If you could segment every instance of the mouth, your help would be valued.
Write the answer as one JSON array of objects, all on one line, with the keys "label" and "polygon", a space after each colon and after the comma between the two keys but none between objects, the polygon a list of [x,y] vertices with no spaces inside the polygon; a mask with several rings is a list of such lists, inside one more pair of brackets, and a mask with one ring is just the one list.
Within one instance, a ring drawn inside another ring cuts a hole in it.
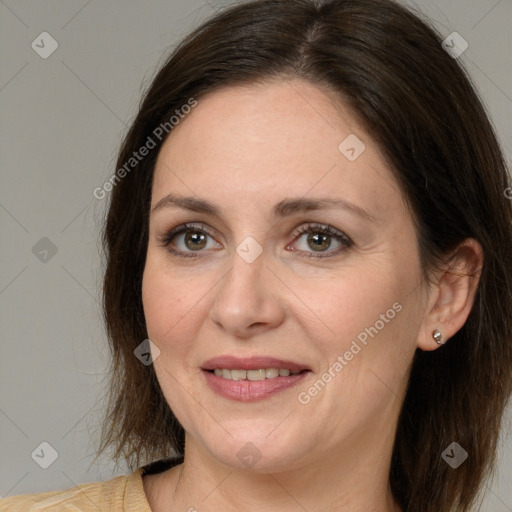
[{"label": "mouth", "polygon": [[201,368],[208,384],[213,391],[225,398],[238,401],[247,402],[261,400],[288,389],[304,379],[312,371],[303,364],[267,357],[236,358],[231,356],[221,356],[205,362]]},{"label": "mouth", "polygon": [[242,380],[255,381],[259,381],[267,379],[274,379],[280,377],[287,377],[291,375],[297,375],[307,370],[300,371],[283,368],[278,369],[274,368],[250,370],[244,369],[235,369],[217,368],[213,370],[206,370],[218,377],[230,380],[234,380],[238,381]]}]

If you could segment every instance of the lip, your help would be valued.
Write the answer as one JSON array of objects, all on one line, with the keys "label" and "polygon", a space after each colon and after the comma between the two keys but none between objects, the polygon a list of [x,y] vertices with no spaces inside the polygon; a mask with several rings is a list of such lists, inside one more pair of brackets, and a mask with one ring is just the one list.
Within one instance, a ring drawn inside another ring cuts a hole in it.
[{"label": "lip", "polygon": [[[239,358],[231,356],[219,356],[205,362],[201,368],[207,383],[212,390],[222,397],[241,402],[252,402],[265,399],[294,386],[306,378],[312,372],[307,366],[299,363],[263,356],[256,356],[248,358]],[[258,381],[241,380],[237,381],[221,378],[210,372],[216,368],[256,370],[266,368],[288,369],[292,371],[301,371],[302,373],[285,377],[281,376],[275,378]]]}]

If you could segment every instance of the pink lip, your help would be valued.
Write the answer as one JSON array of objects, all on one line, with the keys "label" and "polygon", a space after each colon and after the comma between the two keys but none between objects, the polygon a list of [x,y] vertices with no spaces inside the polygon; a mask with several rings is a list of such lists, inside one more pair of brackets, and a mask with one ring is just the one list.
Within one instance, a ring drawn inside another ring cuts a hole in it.
[{"label": "pink lip", "polygon": [[[305,365],[288,361],[266,357],[236,358],[232,356],[221,356],[209,360],[203,364],[202,370],[208,384],[213,391],[226,398],[243,402],[250,402],[264,399],[289,388],[306,378],[310,371]],[[274,368],[280,369],[284,368],[293,371],[303,371],[299,374],[258,381],[239,380],[235,381],[219,377],[210,371],[216,368],[233,369],[245,369],[250,370]]]}]

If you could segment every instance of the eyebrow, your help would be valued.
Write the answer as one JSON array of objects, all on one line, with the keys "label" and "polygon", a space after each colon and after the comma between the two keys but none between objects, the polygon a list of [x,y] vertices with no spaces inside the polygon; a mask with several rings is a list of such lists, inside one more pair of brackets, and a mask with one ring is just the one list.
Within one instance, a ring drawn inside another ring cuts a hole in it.
[{"label": "eyebrow", "polygon": [[[362,208],[344,199],[326,197],[309,199],[303,198],[288,198],[281,201],[274,206],[273,213],[275,217],[285,217],[295,213],[319,210],[333,208],[339,208],[375,223],[377,219]],[[153,213],[162,209],[172,207],[178,207],[200,213],[212,215],[221,218],[223,217],[223,210],[209,201],[195,197],[189,196],[178,196],[173,194],[169,194],[158,201],[151,211]]]}]

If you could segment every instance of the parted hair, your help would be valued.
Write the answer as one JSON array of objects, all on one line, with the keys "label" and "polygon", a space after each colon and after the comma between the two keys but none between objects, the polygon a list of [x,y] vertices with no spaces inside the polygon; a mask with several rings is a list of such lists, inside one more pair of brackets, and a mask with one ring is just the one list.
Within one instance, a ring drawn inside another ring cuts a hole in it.
[{"label": "parted hair", "polygon": [[[389,487],[404,512],[468,512],[481,499],[485,481],[493,475],[505,410],[512,391],[512,204],[505,191],[512,191],[505,160],[490,119],[462,64],[443,49],[441,36],[424,16],[391,0],[255,0],[227,7],[199,26],[175,48],[149,84],[120,149],[116,169],[121,168],[156,130],[193,97],[199,103],[204,95],[222,87],[295,77],[334,90],[380,147],[409,206],[414,221],[424,277],[428,280],[464,238],[474,238],[483,246],[484,259],[474,303],[465,325],[444,345],[433,351],[416,350],[398,423],[389,477]],[[169,407],[161,391],[152,365],[143,365],[134,355],[135,348],[148,337],[143,310],[141,287],[146,255],[153,172],[164,137],[112,189],[102,235],[105,264],[103,291],[104,320],[112,355],[110,388],[99,453],[110,449],[115,460],[124,460],[131,467],[184,452],[184,430]],[[469,455],[462,465],[453,470],[440,455],[455,440]]]}]

